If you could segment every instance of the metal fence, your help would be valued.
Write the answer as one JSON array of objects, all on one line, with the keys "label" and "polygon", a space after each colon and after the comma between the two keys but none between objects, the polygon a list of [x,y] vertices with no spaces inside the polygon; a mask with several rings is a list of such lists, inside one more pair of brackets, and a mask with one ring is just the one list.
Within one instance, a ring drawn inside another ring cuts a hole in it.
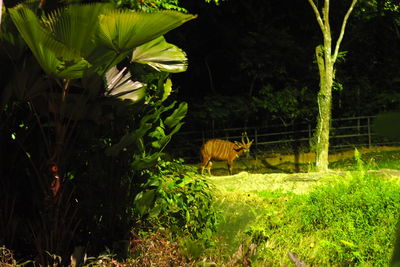
[{"label": "metal fence", "polygon": [[[233,128],[225,129],[220,129],[186,132],[181,132],[175,135],[168,149],[169,153],[176,157],[184,158],[188,162],[197,162],[200,160],[199,151],[201,146],[206,140],[215,138],[232,141],[241,139],[242,133],[246,131],[250,139],[254,139],[252,152],[256,158],[259,152],[268,152],[277,151],[290,153],[303,152],[308,152],[310,148],[310,142],[316,126],[309,123],[298,123],[300,124],[282,125],[270,125],[263,127]],[[373,130],[373,122],[374,116],[358,116],[360,117],[341,118],[332,120],[330,134],[330,151],[338,151],[356,147],[365,147],[389,145],[399,145],[399,142],[394,141],[375,134]]]}]

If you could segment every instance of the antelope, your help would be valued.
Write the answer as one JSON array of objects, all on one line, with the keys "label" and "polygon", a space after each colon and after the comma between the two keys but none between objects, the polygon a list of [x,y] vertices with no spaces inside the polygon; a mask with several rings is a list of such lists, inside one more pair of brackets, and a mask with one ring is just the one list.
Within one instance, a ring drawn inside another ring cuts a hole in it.
[{"label": "antelope", "polygon": [[[237,142],[238,141],[233,142],[216,139],[209,140],[202,146],[201,151],[202,160],[201,175],[203,175],[204,169],[205,167],[208,171],[209,175],[211,175],[212,159],[222,160],[226,160],[228,167],[229,175],[232,175],[232,168],[233,160],[246,153],[249,152],[250,148],[254,140],[250,141],[246,133],[243,133],[241,143]],[[246,137],[246,142],[244,140]]]}]

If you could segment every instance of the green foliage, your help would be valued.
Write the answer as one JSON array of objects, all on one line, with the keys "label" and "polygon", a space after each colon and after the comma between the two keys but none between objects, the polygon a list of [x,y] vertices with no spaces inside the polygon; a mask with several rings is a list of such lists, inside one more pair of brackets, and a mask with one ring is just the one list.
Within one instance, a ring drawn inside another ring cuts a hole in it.
[{"label": "green foliage", "polygon": [[161,155],[162,151],[176,132],[180,129],[183,124],[182,120],[186,114],[187,110],[187,103],[182,103],[174,110],[172,114],[167,117],[163,120],[161,116],[166,112],[174,108],[175,102],[167,106],[163,106],[161,101],[157,103],[153,103],[154,108],[149,110],[140,120],[137,127],[134,130],[127,133],[116,143],[106,149],[106,154],[112,156],[118,156],[121,151],[131,151],[133,154],[133,160],[131,165],[136,172],[153,166]]},{"label": "green foliage", "polygon": [[[124,8],[129,8],[134,10],[138,10],[148,12],[150,12],[158,10],[176,10],[182,12],[187,12],[186,8],[181,7],[179,3],[179,0],[110,0],[110,2],[114,3],[116,6]],[[218,4],[220,0],[206,0],[204,1],[208,3],[213,2],[216,4]]]},{"label": "green foliage", "polygon": [[[370,170],[389,169],[396,170],[400,170],[400,152],[395,150],[396,151],[377,151],[373,152],[365,153],[359,156],[363,163],[364,167]],[[350,159],[346,159],[330,163],[330,169],[346,170],[350,171],[359,170],[357,166],[357,160],[354,158]]]},{"label": "green foliage", "polygon": [[[163,150],[173,136],[180,128],[187,109],[187,104],[173,102],[168,105],[163,97],[165,74],[161,74],[146,81],[149,88],[155,90],[148,90],[146,97],[147,104],[143,102],[134,103],[117,101],[112,114],[113,119],[94,129],[88,129],[82,133],[80,140],[85,145],[76,150],[80,152],[70,163],[77,178],[76,184],[79,192],[79,200],[86,224],[93,236],[90,245],[95,246],[103,245],[108,246],[114,241],[126,238],[139,216],[144,210],[134,208],[134,198],[140,199],[145,205],[157,199],[151,192],[141,193],[140,185],[149,179],[149,169],[155,166],[163,154]],[[134,231],[140,231],[136,227]]]},{"label": "green foliage", "polygon": [[182,72],[187,70],[188,64],[186,54],[185,52],[174,45],[166,42],[165,38],[162,36],[157,38],[134,49],[133,52],[131,61],[149,65],[158,71],[163,71],[171,73]]},{"label": "green foliage", "polygon": [[155,169],[148,172],[149,177],[146,183],[141,186],[142,190],[136,197],[134,201],[135,208],[138,214],[140,219],[144,219],[145,224],[149,224],[155,226],[162,226],[171,230],[175,234],[190,233],[195,238],[203,238],[210,237],[215,230],[218,223],[218,214],[213,204],[214,199],[212,193],[212,188],[206,180],[198,175],[197,169],[183,165],[183,160],[175,160],[171,162],[160,161]]},{"label": "green foliage", "polygon": [[266,111],[271,114],[273,119],[279,119],[285,123],[290,123],[297,119],[302,118],[300,119],[310,118],[312,114],[312,110],[310,110],[309,106],[304,105],[305,102],[311,102],[307,95],[308,88],[304,87],[300,89],[288,86],[280,90],[276,90],[270,83],[259,90],[258,95],[253,97],[253,100],[257,108],[262,111]]},{"label": "green foliage", "polygon": [[[10,9],[2,28],[0,55],[3,69],[7,69],[7,74],[1,76],[0,84],[1,106],[1,146],[12,152],[11,155],[0,154],[2,161],[0,171],[6,194],[15,196],[18,201],[8,218],[0,218],[11,225],[18,223],[19,230],[1,231],[1,238],[13,243],[19,249],[44,256],[44,250],[61,255],[64,261],[74,244],[87,244],[92,252],[97,253],[115,242],[126,240],[133,225],[133,200],[146,178],[144,169],[154,166],[171,138],[181,127],[187,111],[187,103],[166,102],[172,90],[172,83],[167,72],[177,72],[186,70],[186,53],[165,41],[161,35],[183,23],[185,19],[194,16],[174,11],[164,11],[145,13],[116,9],[110,4],[98,3],[84,5],[66,5],[49,13],[20,4]],[[49,188],[54,177],[62,183],[57,198],[52,195]],[[71,189],[72,194],[68,199],[59,196]],[[55,164],[59,173],[52,173],[49,164]],[[111,69],[112,73],[102,82],[102,75]],[[69,205],[73,205],[76,212],[70,217]],[[140,57],[130,58],[136,48]],[[123,78],[109,85],[115,76]],[[40,261],[45,265],[46,254]],[[32,231],[34,236],[26,238]]]},{"label": "green foliage", "polygon": [[175,10],[183,12],[187,12],[187,10],[179,6],[179,1],[177,0],[111,0],[112,3],[121,8],[129,8],[134,10],[138,10],[148,12],[159,10]]},{"label": "green foliage", "polygon": [[90,71],[95,71],[102,75],[111,67],[117,64],[125,58],[131,50],[157,38],[187,21],[194,18],[195,16],[172,11],[167,11],[148,13],[140,13],[127,10],[116,10],[109,4],[102,4],[98,3],[89,5],[72,5],[67,8],[60,9],[40,18],[30,9],[21,4],[10,10],[10,15],[19,32],[46,73],[54,76],[71,79],[81,78]]},{"label": "green foliage", "polygon": [[271,222],[266,222],[265,235],[269,238],[264,249],[265,257],[274,257],[273,262],[278,263],[284,255],[277,255],[272,251],[290,247],[298,254],[300,259],[311,265],[363,265],[388,266],[394,241],[395,227],[397,223],[400,206],[399,200],[400,196],[400,186],[393,182],[384,180],[358,172],[356,176],[350,176],[341,181],[317,188],[308,195],[301,195],[290,198],[281,216]]}]

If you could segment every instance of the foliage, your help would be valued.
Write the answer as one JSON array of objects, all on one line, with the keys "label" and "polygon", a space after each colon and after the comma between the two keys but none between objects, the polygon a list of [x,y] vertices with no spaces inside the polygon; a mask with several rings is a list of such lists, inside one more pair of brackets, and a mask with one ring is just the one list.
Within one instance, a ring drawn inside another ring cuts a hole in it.
[{"label": "foliage", "polygon": [[[126,8],[148,12],[150,12],[158,10],[176,10],[182,12],[187,12],[186,8],[181,7],[179,3],[179,0],[111,0],[109,1],[113,3],[117,6],[121,8]],[[218,5],[219,1],[220,0],[206,0],[204,1],[208,3],[213,2]]]},{"label": "foliage", "polygon": [[[1,145],[13,154],[7,155],[4,149],[0,155],[3,159],[0,172],[7,190],[7,195],[16,195],[16,205],[5,209],[0,219],[10,225],[17,225],[19,229],[4,234],[13,248],[39,254],[41,265],[49,264],[45,251],[60,254],[65,265],[69,259],[68,254],[74,245],[90,245],[89,252],[96,253],[118,241],[126,239],[133,224],[132,205],[133,199],[145,177],[141,176],[143,170],[154,165],[171,138],[180,128],[187,111],[187,103],[166,102],[172,90],[172,83],[168,78],[168,72],[183,72],[187,66],[186,54],[178,48],[166,42],[162,35],[195,16],[172,11],[142,13],[116,9],[110,4],[95,3],[84,5],[68,5],[48,13],[28,4],[21,4],[9,9],[2,25],[1,46],[2,67],[10,75],[1,75],[1,110]],[[59,182],[57,190],[53,191],[54,180]],[[72,193],[67,197],[61,196],[70,189]]]},{"label": "foliage", "polygon": [[[184,6],[200,16],[196,23],[189,24],[171,34],[190,55],[193,66],[176,81],[181,88],[193,88],[190,92],[181,90],[178,95],[192,107],[196,105],[203,106],[205,102],[214,97],[222,96],[247,99],[249,95],[260,98],[266,102],[278,102],[281,90],[290,93],[308,88],[304,92],[304,101],[298,101],[300,108],[311,114],[306,119],[311,120],[315,118],[317,107],[315,99],[319,82],[317,66],[312,63],[315,59],[314,52],[315,44],[322,38],[307,1],[292,1],[290,11],[283,1],[225,1],[217,8],[198,1],[187,1]],[[380,112],[398,108],[400,96],[398,92],[400,75],[398,67],[400,58],[399,53],[399,8],[390,8],[398,5],[398,1],[390,0],[369,1],[359,0],[348,22],[347,32],[338,55],[338,61],[341,53],[348,51],[345,59],[336,70],[334,89],[344,89],[333,91],[333,104],[332,109],[333,119],[349,116],[374,115]],[[350,1],[333,2],[330,14],[332,29],[339,29],[341,21]],[[198,109],[196,114],[190,112],[186,127],[197,130],[213,127],[204,120],[206,109]],[[272,119],[268,112],[251,108],[249,116],[253,121],[246,126],[257,126],[266,120],[270,124]],[[265,98],[257,93],[270,84],[272,85],[271,99]],[[237,122],[236,117],[225,116],[224,124],[231,125]],[[236,105],[233,110],[243,110],[243,106]],[[340,34],[336,30],[331,37],[335,38]],[[281,112],[275,116],[287,116]],[[233,104],[239,104],[232,99]],[[254,103],[247,103],[248,107]]]},{"label": "foliage", "polygon": [[80,237],[88,242],[88,246],[94,253],[106,246],[111,248],[113,242],[128,239],[131,228],[135,226],[135,221],[138,215],[137,211],[133,209],[135,196],[141,191],[140,185],[148,180],[147,169],[156,165],[159,159],[163,154],[163,150],[173,136],[182,125],[187,109],[186,103],[167,103],[164,84],[167,77],[163,72],[157,75],[152,75],[152,79],[146,77],[146,82],[149,89],[145,99],[149,102],[140,104],[122,103],[115,107],[114,111],[109,111],[112,119],[93,129],[88,129],[82,132],[79,141],[82,145],[76,149],[77,154],[71,161],[71,172],[74,177],[74,183],[77,187],[77,199],[79,200],[81,212],[85,221],[85,232],[91,232],[90,236],[84,234]]},{"label": "foliage", "polygon": [[294,122],[296,120],[311,120],[313,113],[311,108],[310,108],[312,100],[308,99],[309,95],[307,93],[308,89],[309,88],[305,87],[301,89],[295,88],[288,86],[280,90],[276,90],[271,84],[265,86],[259,90],[257,96],[253,96],[253,100],[256,106],[260,111],[266,111],[272,115],[270,116],[274,119],[278,118],[285,124],[289,124]]},{"label": "foliage", "polygon": [[146,183],[141,186],[141,191],[135,198],[134,203],[140,217],[138,219],[143,219],[145,224],[149,224],[154,227],[162,227],[170,229],[175,234],[181,234],[187,232],[196,239],[201,238],[205,239],[210,238],[218,223],[218,213],[215,208],[213,202],[212,188],[205,178],[199,177],[195,168],[183,165],[183,160],[175,160],[171,162],[160,161],[155,169],[151,170],[147,173],[149,177]]},{"label": "foliage", "polygon": [[[371,152],[360,155],[360,159],[364,162],[369,170],[378,170],[383,169],[400,170],[400,151],[378,151],[376,152]],[[357,164],[357,160],[354,158],[350,159],[340,160],[339,161],[330,163],[330,168],[333,169],[341,170],[354,171],[358,170]]]},{"label": "foliage", "polygon": [[394,242],[394,235],[400,207],[398,200],[400,196],[400,186],[396,183],[366,174],[364,165],[358,160],[361,167],[359,172],[349,176],[343,180],[319,187],[307,195],[299,195],[289,198],[281,216],[267,219],[263,235],[268,239],[261,253],[266,260],[271,260],[276,264],[282,264],[286,255],[285,248],[289,248],[297,254],[299,258],[308,264],[317,265],[388,265]]},{"label": "foliage", "polygon": [[7,249],[4,245],[0,247],[0,265],[6,267],[20,266],[24,266],[33,262],[31,261],[26,261],[21,263],[17,262],[12,251],[8,249]]},{"label": "foliage", "polygon": [[212,97],[206,97],[202,103],[194,105],[189,115],[201,125],[210,128],[214,127],[218,124],[218,128],[227,127],[232,127],[242,125],[246,123],[246,121],[253,112],[255,108],[253,103],[247,99],[239,96],[218,96],[216,95]]}]

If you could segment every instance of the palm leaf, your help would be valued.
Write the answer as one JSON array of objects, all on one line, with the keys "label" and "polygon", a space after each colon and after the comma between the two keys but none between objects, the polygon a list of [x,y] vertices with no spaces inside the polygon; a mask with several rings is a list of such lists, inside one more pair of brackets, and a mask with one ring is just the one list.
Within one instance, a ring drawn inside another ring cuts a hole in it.
[{"label": "palm leaf", "polygon": [[[72,5],[53,12],[39,19],[32,10],[23,5],[18,5],[10,10],[11,17],[21,35],[46,73],[64,78],[81,78],[87,71],[95,70],[102,75],[107,70],[118,63],[131,53],[132,49],[156,38],[196,16],[172,11],[166,11],[150,13],[140,13],[127,10],[117,10],[110,5],[97,3],[86,5]],[[168,69],[159,62],[155,67]],[[181,61],[183,52],[176,52],[175,55],[180,54]],[[175,67],[170,71],[178,71],[179,67]],[[181,68],[185,68],[183,62]]]},{"label": "palm leaf", "polygon": [[55,39],[51,32],[46,27],[30,9],[21,5],[19,5],[10,10],[10,15],[19,32],[29,47],[43,69],[47,74],[67,78],[78,78],[82,76],[84,70],[89,68],[90,64],[80,56],[77,52],[61,42]]},{"label": "palm leaf", "polygon": [[67,46],[74,49],[78,53],[83,56],[87,56],[89,54],[95,49],[93,37],[98,30],[98,23],[99,15],[107,8],[113,7],[109,4],[95,3],[97,4],[73,5],[67,6],[66,8],[55,11],[43,18],[43,21],[51,32],[55,39],[61,42]]},{"label": "palm leaf", "polygon": [[151,13],[147,13],[133,12],[129,10],[114,10],[110,9],[105,14],[100,16],[100,32],[99,36],[100,40],[104,45],[113,50],[123,52],[134,48],[152,40],[166,33],[171,30],[196,17],[196,16],[190,14],[186,14],[174,11],[163,11]]},{"label": "palm leaf", "polygon": [[141,100],[145,96],[145,92],[146,84],[142,83],[138,81],[134,81],[131,79],[131,75],[129,71],[126,74],[125,72],[127,68],[126,67],[119,71],[115,65],[105,74],[105,78],[107,86],[107,95],[112,95],[119,98],[124,99],[129,99],[135,102]]},{"label": "palm leaf", "polygon": [[186,53],[175,45],[166,42],[164,37],[161,36],[138,47],[133,50],[132,57],[131,61],[148,65],[159,71],[163,71],[173,73],[182,72],[186,71],[188,65]]}]

